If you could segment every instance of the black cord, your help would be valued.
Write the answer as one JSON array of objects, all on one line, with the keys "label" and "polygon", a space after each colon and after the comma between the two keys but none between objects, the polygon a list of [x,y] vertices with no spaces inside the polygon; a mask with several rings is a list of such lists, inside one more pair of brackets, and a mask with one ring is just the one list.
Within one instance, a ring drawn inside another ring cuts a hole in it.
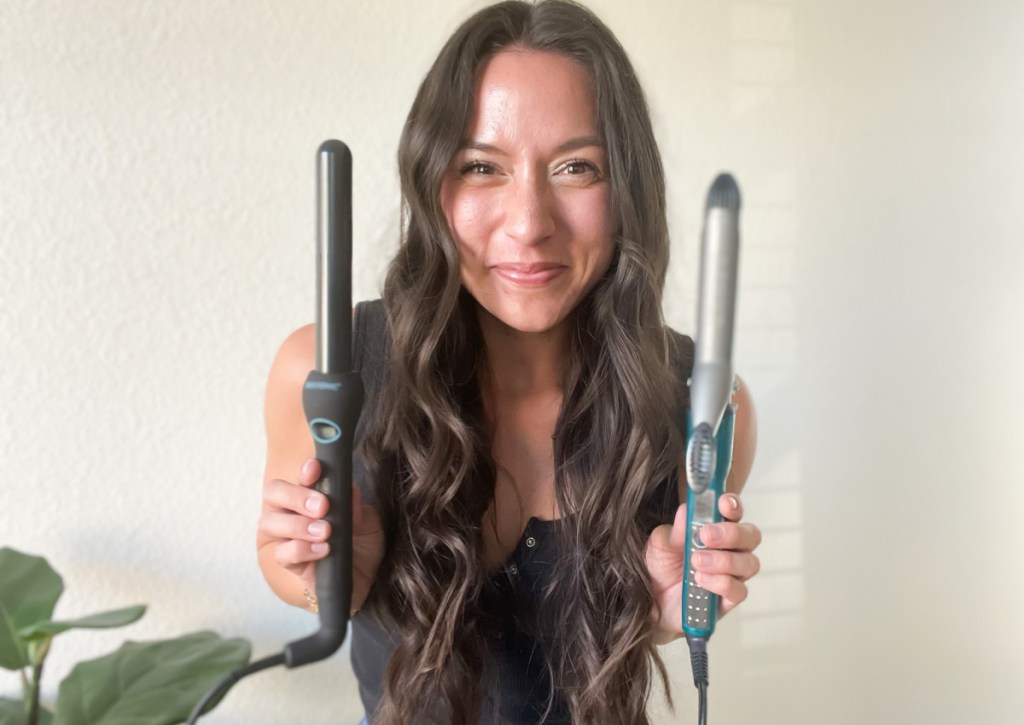
[{"label": "black cord", "polygon": [[222,678],[206,693],[193,710],[186,725],[194,725],[200,716],[204,714],[239,681],[249,675],[276,666],[285,664],[285,655],[281,653],[249,664],[230,673]]},{"label": "black cord", "polygon": [[690,652],[694,683],[698,690],[698,707],[699,711],[698,720],[699,725],[707,725],[707,690],[709,683],[709,663],[707,651],[707,639],[687,636],[687,642]]}]

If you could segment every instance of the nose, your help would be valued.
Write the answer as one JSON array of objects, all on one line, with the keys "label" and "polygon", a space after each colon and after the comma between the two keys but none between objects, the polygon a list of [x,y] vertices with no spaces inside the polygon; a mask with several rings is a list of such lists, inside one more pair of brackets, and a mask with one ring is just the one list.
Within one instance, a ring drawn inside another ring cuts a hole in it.
[{"label": "nose", "polygon": [[504,219],[503,228],[506,235],[521,244],[535,244],[549,237],[556,230],[553,192],[544,178],[516,178],[509,186],[504,204]]}]

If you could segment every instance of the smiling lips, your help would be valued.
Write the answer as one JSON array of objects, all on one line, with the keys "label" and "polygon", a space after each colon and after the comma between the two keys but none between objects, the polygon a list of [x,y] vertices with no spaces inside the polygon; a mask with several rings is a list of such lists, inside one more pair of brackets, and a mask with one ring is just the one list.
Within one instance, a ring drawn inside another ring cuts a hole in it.
[{"label": "smiling lips", "polygon": [[491,266],[491,269],[500,276],[520,286],[542,286],[567,270],[566,266],[555,263],[535,263],[529,264],[504,263]]}]

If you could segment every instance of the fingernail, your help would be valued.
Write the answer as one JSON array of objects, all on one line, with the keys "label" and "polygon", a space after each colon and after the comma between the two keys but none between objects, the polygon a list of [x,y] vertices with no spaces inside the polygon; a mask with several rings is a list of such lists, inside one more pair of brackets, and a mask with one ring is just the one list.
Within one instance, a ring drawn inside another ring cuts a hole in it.
[{"label": "fingernail", "polygon": [[312,459],[307,459],[303,464],[301,469],[301,473],[306,476],[310,475],[312,467],[314,462]]},{"label": "fingernail", "polygon": [[329,549],[329,545],[327,543],[319,542],[311,544],[311,549],[312,553],[317,554],[322,554],[327,553]]},{"label": "fingernail", "polygon": [[706,544],[712,544],[722,539],[722,532],[717,526],[709,525],[701,528],[700,535],[702,541]]},{"label": "fingernail", "polygon": [[726,498],[727,498],[729,505],[732,510],[737,510],[739,507],[739,501],[737,497],[733,494],[729,494]]},{"label": "fingernail", "polygon": [[326,533],[326,524],[321,521],[316,521],[309,524],[307,528],[309,534],[318,537],[323,537]]},{"label": "fingernail", "polygon": [[305,503],[305,507],[309,512],[315,514],[319,512],[320,506],[320,500],[318,496],[311,496],[306,499]]},{"label": "fingernail", "polygon": [[708,566],[711,562],[711,556],[709,553],[701,551],[697,551],[693,553],[693,566],[697,567]]}]

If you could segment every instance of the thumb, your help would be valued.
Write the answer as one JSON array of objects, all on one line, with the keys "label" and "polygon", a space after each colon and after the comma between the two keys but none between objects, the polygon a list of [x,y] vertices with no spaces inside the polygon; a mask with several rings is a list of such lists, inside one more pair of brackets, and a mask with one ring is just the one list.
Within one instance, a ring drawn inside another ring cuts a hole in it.
[{"label": "thumb", "polygon": [[685,548],[686,532],[687,511],[685,503],[677,509],[669,539],[670,546],[674,549],[681,551]]},{"label": "thumb", "polygon": [[320,462],[314,458],[310,458],[305,461],[300,469],[297,481],[298,484],[307,488],[313,486],[319,481],[321,474],[321,469]]}]

